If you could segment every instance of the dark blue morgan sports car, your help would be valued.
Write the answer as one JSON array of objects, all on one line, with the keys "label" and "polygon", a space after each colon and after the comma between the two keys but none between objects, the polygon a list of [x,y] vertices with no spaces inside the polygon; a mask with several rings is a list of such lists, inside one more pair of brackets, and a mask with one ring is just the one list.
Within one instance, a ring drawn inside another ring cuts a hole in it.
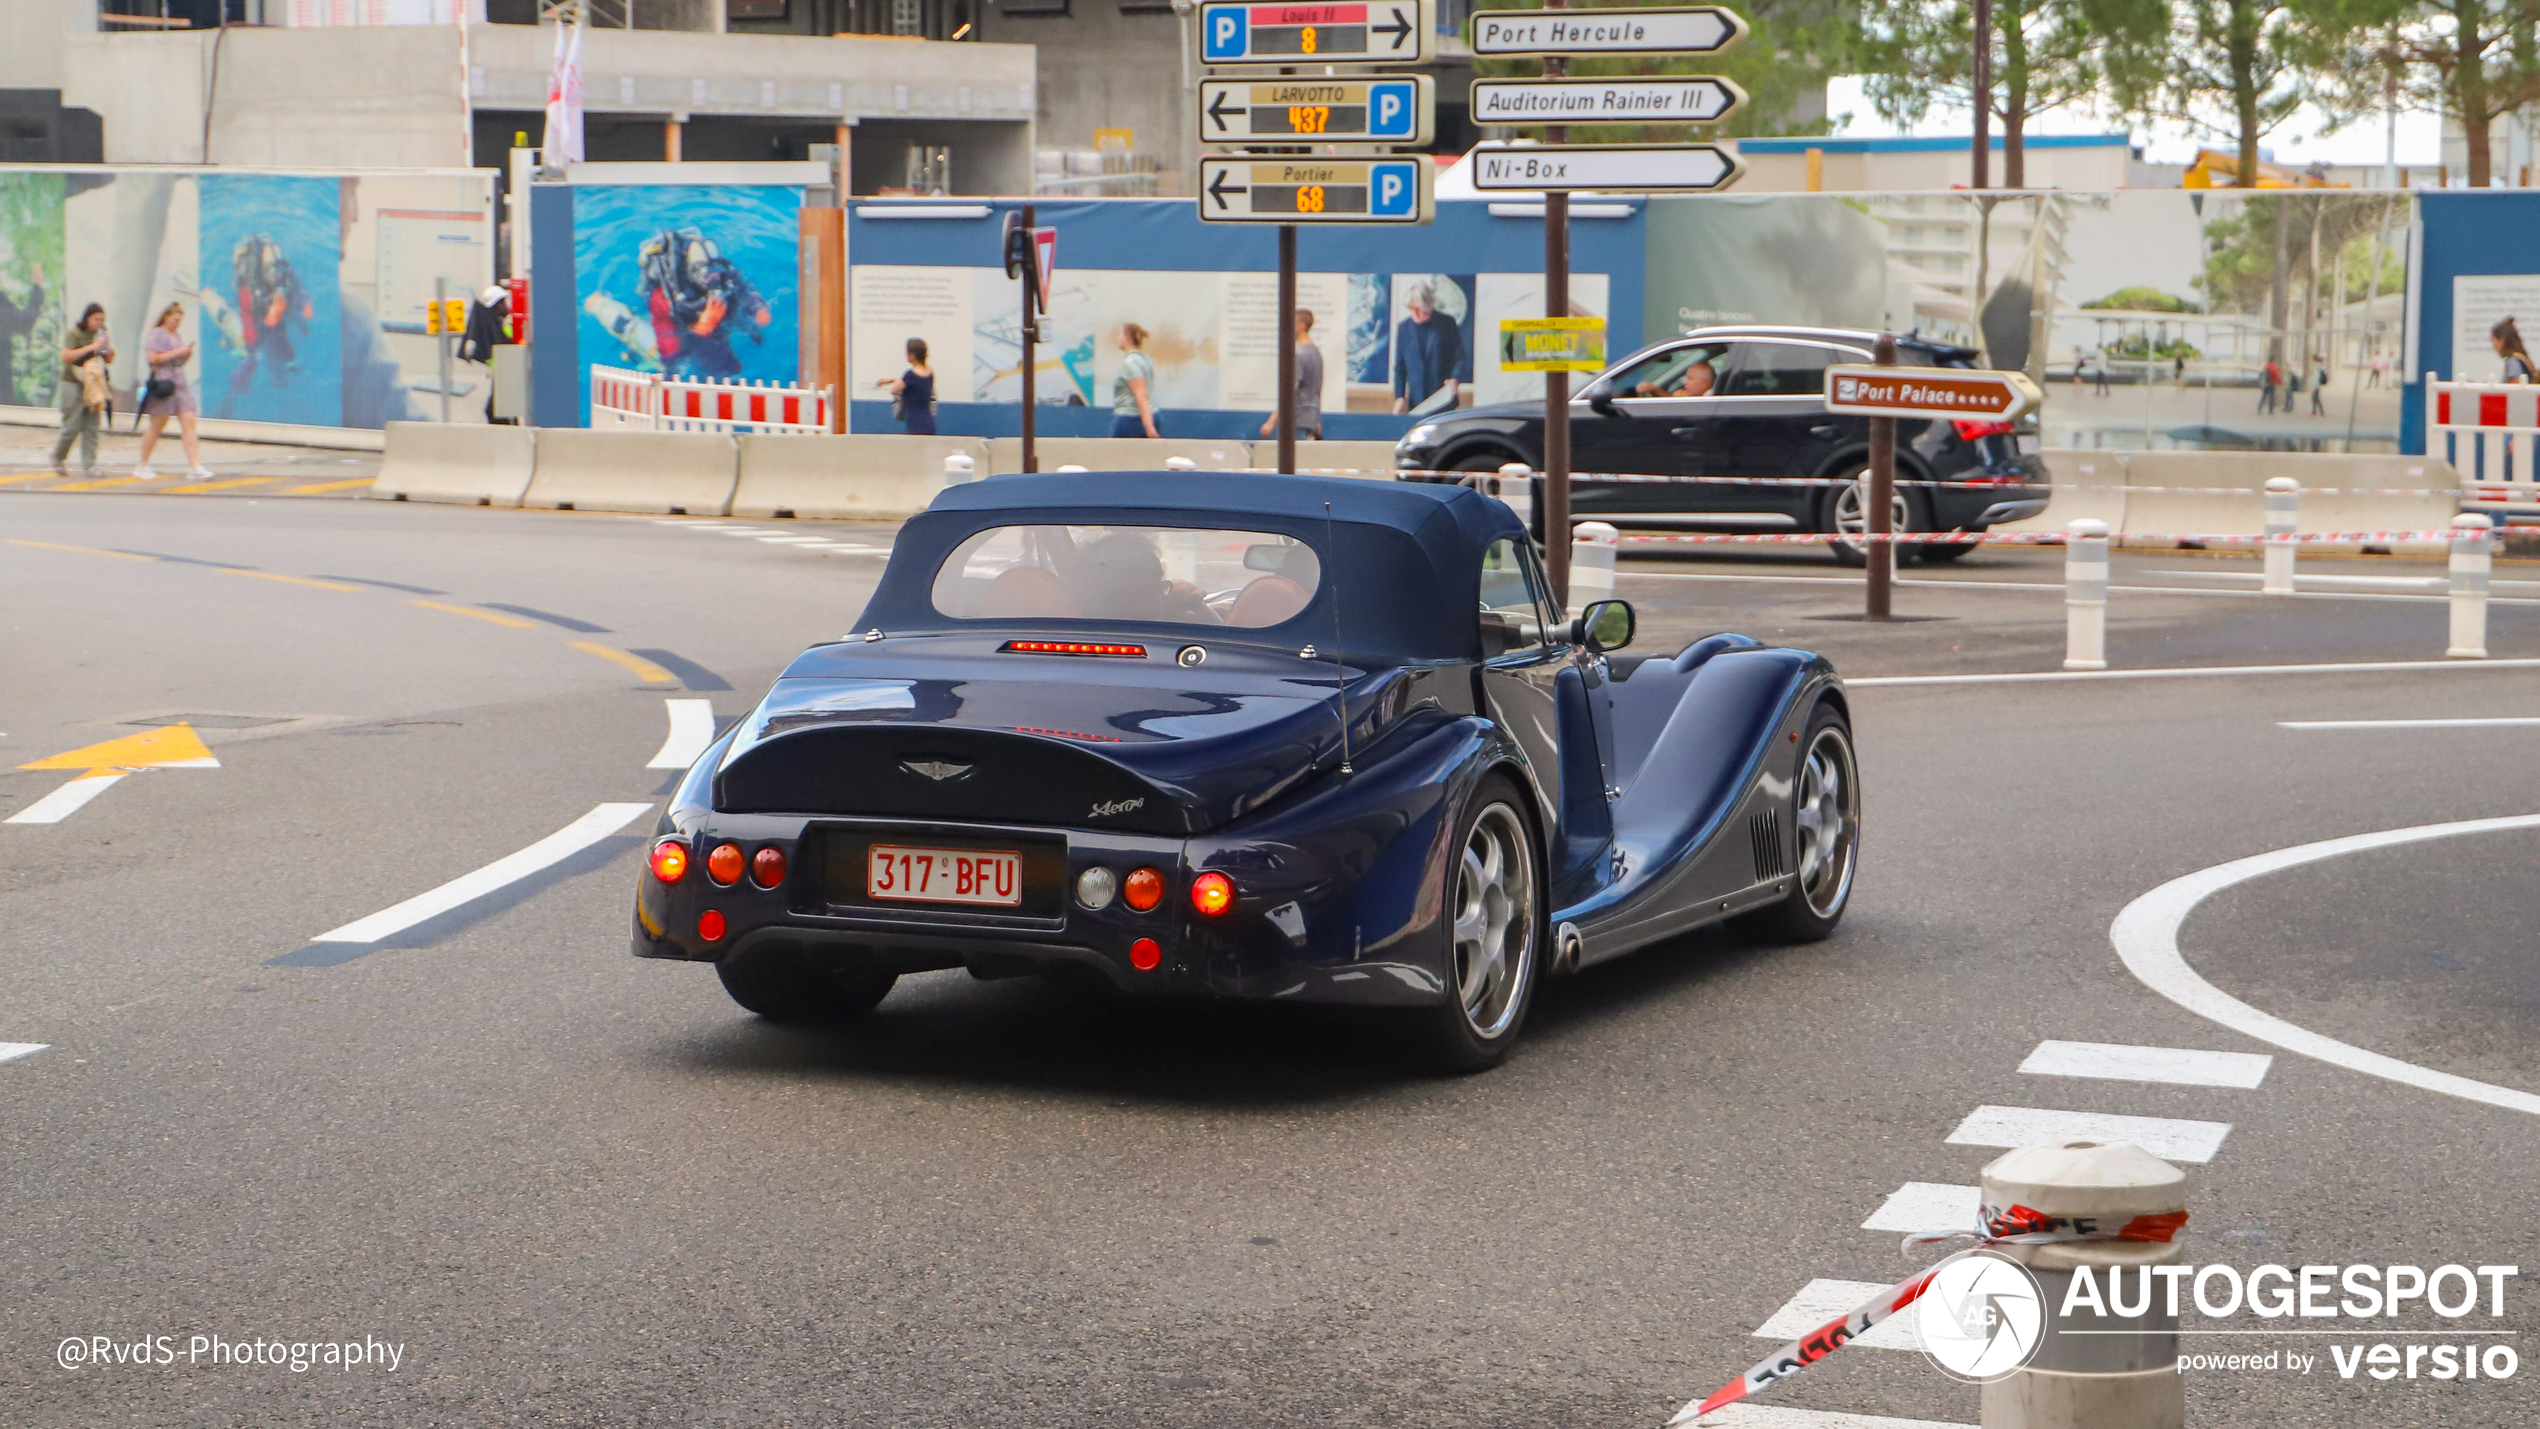
[{"label": "dark blue morgan sports car", "polygon": [[904,528],[856,634],[806,651],[686,775],[659,825],[636,899],[636,954],[711,962],[738,1003],[770,1019],[836,1023],[869,1011],[904,973],[964,966],[981,978],[1034,974],[1123,991],[1391,1008],[1432,1064],[1467,1071],[1497,1063],[1518,1036],[1537,982],[1736,915],[1785,940],[1826,937],[1844,913],[1856,868],[1860,794],[1843,690],[1825,659],[1723,633],[1671,654],[1623,655],[1635,622],[1626,602],[1601,602],[1566,620],[1509,508],[1459,486],[1146,471],[1000,478],[949,488]]}]

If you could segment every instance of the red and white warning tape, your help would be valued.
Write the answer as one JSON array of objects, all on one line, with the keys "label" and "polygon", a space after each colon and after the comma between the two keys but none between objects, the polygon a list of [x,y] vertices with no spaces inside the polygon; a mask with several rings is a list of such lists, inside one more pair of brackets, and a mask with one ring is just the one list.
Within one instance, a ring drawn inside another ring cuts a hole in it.
[{"label": "red and white warning tape", "polygon": [[1944,1265],[1964,1256],[1993,1245],[2028,1245],[2084,1241],[2170,1242],[2187,1221],[2186,1211],[2135,1217],[2116,1230],[2106,1231],[2016,1205],[2002,1211],[1988,1209],[1976,1231],[1922,1232],[1904,1238],[1905,1249],[1963,1238],[1975,1243],[1885,1290],[1852,1311],[1792,1341],[1704,1399],[1684,1406],[1667,1424],[1673,1429],[1762,1391],[1819,1362],[1922,1297]]},{"label": "red and white warning tape", "polygon": [[[2135,484],[1999,481],[1982,483],[1898,478],[1893,483],[1899,487],[1938,487],[1986,490],[1998,488],[2037,491],[2086,491],[2155,494],[2192,494],[2261,497],[2267,493],[2255,487],[2139,485]],[[1746,487],[1829,487],[1854,485],[1857,477],[1757,477],[1573,472],[1572,481],[1612,484],[1720,485]],[[1464,482],[1496,475],[1491,472],[1355,468],[1298,468],[1294,475],[1374,476]],[[2457,487],[2305,487],[2298,488],[2301,495],[2459,496]],[[1253,467],[1246,470],[1267,473],[1275,468]]]},{"label": "red and white warning tape", "polygon": [[[1920,532],[1831,534],[1823,533],[1622,535],[1616,539],[1622,544],[1820,544],[1840,541],[1845,544],[2064,544],[2070,533],[2059,531],[2020,532]],[[2449,529],[2434,530],[2303,533],[2291,535],[2109,532],[2104,538],[2112,542],[2159,541],[2261,545],[2281,542],[2319,544],[2356,544],[2378,545],[2408,542],[2448,542],[2458,533]]]}]

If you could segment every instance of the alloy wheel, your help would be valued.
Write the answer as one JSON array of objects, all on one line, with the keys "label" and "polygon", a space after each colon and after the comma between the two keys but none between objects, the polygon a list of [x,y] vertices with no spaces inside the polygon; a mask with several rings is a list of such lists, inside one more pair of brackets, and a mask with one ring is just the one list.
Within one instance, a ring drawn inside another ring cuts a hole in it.
[{"label": "alloy wheel", "polygon": [[1853,753],[1843,729],[1832,726],[1819,729],[1801,765],[1796,809],[1800,891],[1812,913],[1830,919],[1844,906],[1856,866],[1859,795]]},{"label": "alloy wheel", "polygon": [[1463,1014],[1475,1033],[1487,1039],[1504,1034],[1522,1009],[1519,995],[1529,980],[1536,954],[1534,868],[1528,836],[1517,813],[1505,803],[1493,803],[1476,819],[1465,841],[1457,877],[1453,932],[1454,971]]}]

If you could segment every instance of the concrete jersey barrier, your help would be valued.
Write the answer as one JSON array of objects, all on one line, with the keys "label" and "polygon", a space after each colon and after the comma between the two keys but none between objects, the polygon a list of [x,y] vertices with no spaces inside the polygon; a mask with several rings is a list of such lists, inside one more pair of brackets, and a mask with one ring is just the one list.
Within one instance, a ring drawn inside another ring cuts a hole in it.
[{"label": "concrete jersey barrier", "polygon": [[553,428],[540,431],[535,474],[521,503],[526,507],[715,516],[728,515],[738,473],[738,443],[732,434],[613,431]]},{"label": "concrete jersey barrier", "polygon": [[[1346,469],[1351,475],[1392,480],[1395,443],[1380,441],[1336,441],[1297,442],[1296,466],[1301,471],[1320,469]],[[1253,443],[1253,460],[1257,467],[1268,468],[1276,466],[1276,440],[1261,440]]]},{"label": "concrete jersey barrier", "polygon": [[[1122,438],[1041,438],[1035,441],[1039,470],[1050,473],[1065,465],[1078,465],[1093,470],[1161,470],[1168,458],[1183,457],[1192,460],[1202,469],[1242,469],[1252,464],[1252,444],[1232,439]],[[990,470],[999,475],[1021,472],[1021,439],[1000,437],[989,440]]]},{"label": "concrete jersey barrier", "polygon": [[979,473],[989,470],[989,444],[985,439],[953,436],[861,435],[749,435],[740,438],[738,479],[729,514],[754,520],[775,517],[900,519],[923,511],[945,484],[944,459],[954,455],[969,455]]},{"label": "concrete jersey barrier", "polygon": [[[2105,522],[2111,531],[2127,530],[2127,494],[2119,490],[2064,490],[2053,491],[2047,510],[2040,515],[1991,527],[1996,531],[2062,531],[2075,519],[2095,519]],[[2128,483],[2127,455],[2112,450],[2092,449],[2048,449],[2042,453],[2052,482],[2071,487],[2117,487]]]},{"label": "concrete jersey barrier", "polygon": [[386,427],[381,468],[370,493],[376,498],[513,507],[520,505],[533,477],[538,433],[525,426],[391,422]]}]

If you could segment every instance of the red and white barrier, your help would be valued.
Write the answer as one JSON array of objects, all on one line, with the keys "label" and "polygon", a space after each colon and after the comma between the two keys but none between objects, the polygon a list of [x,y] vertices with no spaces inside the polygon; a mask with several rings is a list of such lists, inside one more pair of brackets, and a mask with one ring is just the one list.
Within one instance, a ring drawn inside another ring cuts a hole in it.
[{"label": "red and white barrier", "polygon": [[824,434],[831,431],[832,391],[739,380],[672,378],[595,364],[590,368],[592,425],[595,429],[786,434]]},{"label": "red and white barrier", "polygon": [[2425,381],[2427,408],[2427,454],[2449,459],[2461,475],[2463,505],[2499,518],[2507,511],[2540,512],[2540,417],[2540,386],[2441,381],[2429,372]]}]

